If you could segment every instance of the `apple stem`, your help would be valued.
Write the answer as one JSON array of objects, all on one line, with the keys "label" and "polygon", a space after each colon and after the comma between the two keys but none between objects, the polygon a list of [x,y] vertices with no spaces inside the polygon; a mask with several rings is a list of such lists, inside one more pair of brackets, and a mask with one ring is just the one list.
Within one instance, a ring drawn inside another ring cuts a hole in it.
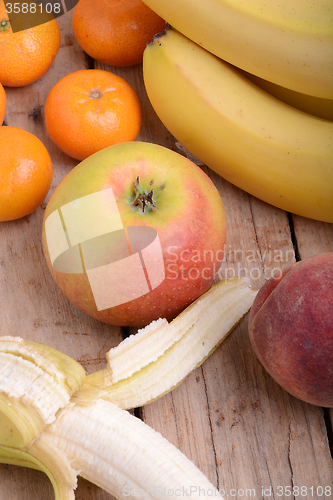
[{"label": "apple stem", "polygon": [[134,184],[135,198],[131,206],[138,207],[138,209],[142,211],[142,213],[146,213],[145,212],[146,207],[149,207],[152,211],[156,211],[157,209],[153,200],[154,189],[153,191],[153,188],[150,192],[146,193],[140,185],[139,177],[138,175]]}]

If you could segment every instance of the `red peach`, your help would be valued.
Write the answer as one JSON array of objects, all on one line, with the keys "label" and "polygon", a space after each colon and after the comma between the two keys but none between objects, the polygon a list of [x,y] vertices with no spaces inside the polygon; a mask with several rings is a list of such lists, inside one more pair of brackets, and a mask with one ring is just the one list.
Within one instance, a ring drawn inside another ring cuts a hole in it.
[{"label": "red peach", "polygon": [[276,382],[292,395],[308,403],[325,407],[333,407],[333,253],[325,253],[299,262],[285,269],[278,278],[270,278],[256,296],[249,317],[249,334],[251,343],[260,362]]}]

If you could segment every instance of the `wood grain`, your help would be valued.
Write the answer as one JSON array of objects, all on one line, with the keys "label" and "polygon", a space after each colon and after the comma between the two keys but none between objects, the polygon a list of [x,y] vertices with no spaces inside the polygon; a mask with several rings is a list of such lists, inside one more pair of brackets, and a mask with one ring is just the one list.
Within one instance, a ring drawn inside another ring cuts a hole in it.
[{"label": "wood grain", "polygon": [[[136,411],[145,422],[160,432],[197,464],[215,486],[226,492],[226,498],[280,499],[285,498],[315,499],[318,486],[333,486],[333,468],[326,426],[333,414],[297,400],[284,391],[269,377],[255,357],[248,338],[246,316],[214,354],[176,389],[162,398]],[[152,109],[144,88],[141,65],[128,68],[113,68],[87,59],[74,38],[71,27],[71,13],[58,19],[62,35],[61,47],[53,66],[43,78],[28,87],[17,89],[6,88],[8,102],[5,123],[26,129],[41,139],[49,150],[54,165],[54,176],[51,189],[43,204],[32,214],[20,220],[0,224],[0,335],[17,335],[51,345],[81,362],[88,373],[105,366],[105,352],[121,341],[121,328],[103,324],[89,317],[71,305],[56,286],[45,264],[41,242],[41,226],[45,206],[54,189],[64,176],[78,163],[60,152],[51,142],[45,129],[43,113],[46,96],[54,84],[64,75],[77,69],[95,67],[113,71],[127,80],[138,93],[143,109],[142,128],[138,139],[158,143],[180,152],[176,140],[165,128]],[[288,214],[251,196],[232,185],[203,165],[203,169],[215,183],[224,203],[228,220],[228,236],[224,258],[216,279],[220,280],[235,275],[247,275],[257,290],[274,274],[298,260],[320,253],[333,251],[333,226]],[[46,476],[39,472],[7,465],[0,465],[0,500],[52,500],[52,488]],[[110,500],[111,495],[80,478],[75,497],[79,500]],[[289,496],[280,489],[288,486],[308,487],[307,494]]]}]

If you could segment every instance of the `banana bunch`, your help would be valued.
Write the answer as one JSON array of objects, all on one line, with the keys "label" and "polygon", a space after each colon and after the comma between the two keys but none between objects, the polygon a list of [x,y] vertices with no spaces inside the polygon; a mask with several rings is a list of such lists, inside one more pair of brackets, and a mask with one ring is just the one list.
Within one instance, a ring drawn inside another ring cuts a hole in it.
[{"label": "banana bunch", "polygon": [[[302,111],[283,102],[267,92],[261,80],[261,86],[247,78],[243,71],[223,60],[202,47],[206,38],[196,38],[190,29],[189,34],[200,43],[198,44],[171,26],[158,36],[145,49],[143,63],[144,82],[149,99],[157,114],[166,127],[186,149],[209,167],[231,183],[258,198],[281,209],[306,217],[333,223],[333,122]],[[201,17],[195,27],[204,26],[207,17],[221,21],[222,15],[217,6],[228,8],[239,6],[237,1],[211,0],[204,2],[186,0],[179,2],[162,0],[158,2],[148,0],[147,4],[154,9],[168,21],[180,18],[187,26],[196,16]],[[268,52],[274,34],[266,39],[259,29],[260,40],[252,54],[259,67],[274,66],[276,57],[272,52],[270,61],[263,62],[259,47]],[[238,51],[242,52],[245,41],[239,32],[245,24],[229,18],[230,27],[243,43]],[[208,32],[217,39],[216,31],[223,33],[222,23],[217,27],[211,23]],[[246,2],[242,2],[242,13],[246,9],[255,9],[252,1],[247,8]],[[235,50],[232,37],[226,44],[229,50]],[[313,73],[319,80],[324,71],[312,69]],[[314,107],[316,101],[326,101],[323,97],[314,97]],[[333,89],[333,83],[326,83],[323,87]],[[298,23],[294,20],[289,20],[291,27]],[[329,92],[321,92],[327,97],[333,97]],[[247,13],[249,26],[252,14]],[[322,61],[323,53],[315,62]],[[185,11],[185,5],[193,8]],[[287,28],[283,23],[281,30]],[[235,59],[229,58],[234,65]],[[253,3],[259,6],[259,0]],[[221,42],[214,41],[216,46]],[[281,50],[287,49],[284,44]]]},{"label": "banana bunch", "polygon": [[333,13],[331,0],[319,0],[315,2],[308,0],[292,0],[282,3],[273,1],[255,0],[248,2],[240,0],[159,0],[143,0],[149,7],[184,35],[220,58],[250,73],[281,86],[302,93],[322,98],[333,99]]},{"label": "banana bunch", "polygon": [[222,500],[218,492],[199,469],[168,441],[142,421],[124,410],[155,399],[170,391],[210,355],[250,309],[256,295],[245,278],[234,278],[215,285],[170,323],[163,319],[154,322],[122,342],[107,353],[107,368],[88,376],[76,361],[52,348],[16,337],[0,337],[0,462],[32,468],[45,472],[52,482],[56,500],[73,500],[78,475],[94,483],[119,499],[142,494],[152,499],[156,494],[163,499],[173,495],[184,496],[187,490],[196,499],[214,494]]}]

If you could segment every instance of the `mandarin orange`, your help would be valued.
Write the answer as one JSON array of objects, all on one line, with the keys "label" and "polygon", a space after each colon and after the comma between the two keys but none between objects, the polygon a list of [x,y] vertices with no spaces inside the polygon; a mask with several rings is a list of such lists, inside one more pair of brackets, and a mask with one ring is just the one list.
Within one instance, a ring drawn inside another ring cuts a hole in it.
[{"label": "mandarin orange", "polygon": [[[51,66],[59,50],[61,37],[59,27],[57,21],[50,15],[45,12],[41,14],[36,13],[31,20],[31,13],[20,10],[18,15],[7,14],[4,2],[0,0],[0,83],[5,86],[16,87],[26,86],[42,77],[48,70]],[[23,5],[34,5],[33,2],[18,2],[14,4],[19,9],[24,9]],[[25,27],[38,22],[42,24],[25,29]]]},{"label": "mandarin orange", "polygon": [[0,82],[0,127],[4,119],[6,108],[6,95],[5,91],[3,87]]},{"label": "mandarin orange", "polygon": [[117,143],[135,140],[140,130],[141,124],[141,107],[139,99],[134,89],[122,78],[110,72],[96,69],[74,71],[57,82],[48,94],[45,104],[45,122],[48,133],[53,142],[66,154],[78,160],[82,160],[100,150]]},{"label": "mandarin orange", "polygon": [[43,143],[36,136],[18,127],[6,126],[0,127],[0,221],[6,221],[15,220],[25,216],[33,212],[42,203],[48,192],[51,185],[53,175],[53,171],[51,159],[47,150]]},{"label": "mandarin orange", "polygon": [[142,62],[144,49],[154,36],[165,29],[165,21],[155,13],[140,0],[98,0],[80,0],[74,8],[73,15],[73,30],[77,40],[86,53],[98,61],[115,66],[128,66],[138,64]]}]

